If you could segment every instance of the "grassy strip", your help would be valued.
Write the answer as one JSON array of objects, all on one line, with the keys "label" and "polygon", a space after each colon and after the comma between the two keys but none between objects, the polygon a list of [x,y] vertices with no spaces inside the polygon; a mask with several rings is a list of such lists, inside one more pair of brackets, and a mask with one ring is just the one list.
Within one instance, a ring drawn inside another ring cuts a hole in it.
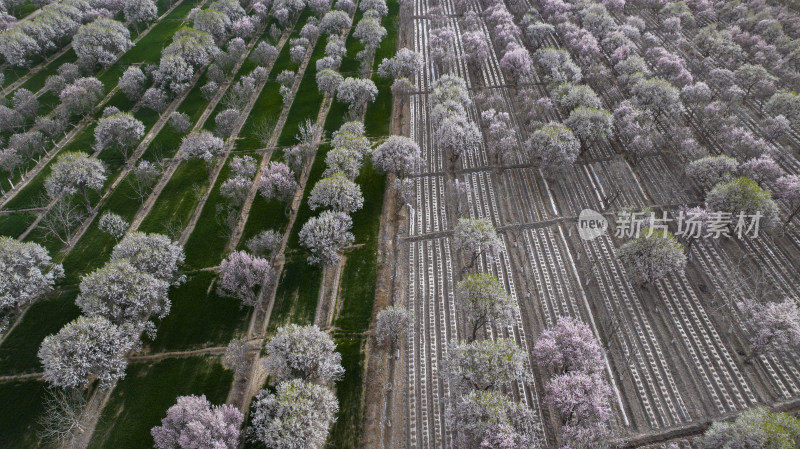
[{"label": "grassy strip", "polygon": [[247,321],[245,317],[249,315],[251,308],[242,308],[240,301],[230,298],[221,298],[216,293],[214,285],[216,273],[208,271],[190,273],[186,283],[171,290],[169,295],[172,302],[172,312],[158,326],[157,338],[148,347],[155,352],[195,349],[201,347],[226,345],[232,338],[245,330]]},{"label": "grassy strip", "polygon": [[[79,276],[100,267],[107,261],[116,242],[112,236],[100,230],[97,225],[101,216],[108,211],[118,214],[128,221],[134,217],[141,203],[135,198],[134,191],[130,184],[125,179],[109,196],[94,221],[68,254],[63,261],[64,268],[67,275],[65,283],[78,283]],[[133,176],[129,173],[128,178]]]},{"label": "grassy strip", "polygon": [[205,394],[206,398],[214,404],[220,404],[225,401],[232,382],[232,373],[224,369],[217,358],[197,357],[169,359],[153,364],[136,363],[128,365],[126,377],[119,382],[102,413],[88,448],[142,449],[153,445],[150,429],[160,423],[168,408],[174,404],[178,396],[193,394]]},{"label": "grassy strip", "polygon": [[[305,251],[300,248],[298,234],[303,224],[315,213],[308,207],[308,199],[311,189],[307,188],[304,192],[302,202],[291,233],[286,251],[286,259],[277,289],[269,326],[270,332],[287,323],[308,324],[313,324],[321,282],[322,268],[307,264]],[[325,156],[330,149],[330,145],[322,145],[311,168],[307,186],[312,186],[320,179],[325,168]]]},{"label": "grassy strip", "polygon": [[[171,126],[167,125],[162,128],[144,153],[141,159],[153,162],[158,162],[163,158],[172,158],[177,152],[183,135],[175,131]],[[202,86],[206,84],[207,78],[205,72],[195,85],[189,92],[181,104],[177,109],[178,112],[186,113],[190,118],[190,122],[196,122],[209,104],[209,100],[205,99],[201,91]]]},{"label": "grassy strip", "polygon": [[173,238],[183,230],[199,200],[198,193],[207,189],[209,181],[204,160],[188,160],[181,163],[168,182],[150,211],[139,226],[139,231],[169,234],[174,234]]},{"label": "grassy strip", "polygon": [[353,448],[358,447],[362,428],[361,410],[363,375],[364,369],[362,347],[363,342],[361,338],[340,338],[336,340],[338,352],[342,354],[342,364],[345,369],[345,375],[342,381],[336,383],[336,393],[339,404],[339,412],[337,416],[337,420],[331,428],[326,448]]},{"label": "grassy strip", "polygon": [[186,268],[191,269],[196,269],[218,265],[223,257],[222,253],[226,247],[229,239],[230,230],[225,221],[227,209],[217,211],[224,207],[227,201],[220,192],[220,187],[228,178],[230,174],[230,161],[233,156],[228,159],[219,175],[200,214],[196,225],[185,245],[186,257]]},{"label": "grassy strip", "polygon": [[300,125],[307,119],[316,120],[320,107],[325,96],[317,90],[316,79],[316,61],[320,58],[324,56],[325,46],[324,40],[318,40],[304,73],[296,94],[277,142],[279,146],[287,146],[295,143],[295,136]]},{"label": "grassy strip", "polygon": [[[361,333],[368,330],[372,313],[378,270],[377,256],[379,240],[380,218],[385,187],[385,177],[374,170],[371,163],[367,163],[356,180],[361,187],[365,198],[364,207],[353,215],[353,230],[357,243],[364,243],[361,247],[349,251],[342,272],[339,291],[342,308],[335,322],[337,329],[344,332]],[[338,420],[331,432],[328,445],[332,447],[357,447],[361,437],[363,376],[363,339],[339,339],[337,343],[346,370],[345,379],[336,387],[340,405]],[[392,99],[389,80],[373,75],[373,80],[379,89],[377,100],[368,107],[365,119],[366,133],[370,136],[381,136],[389,134]],[[389,14],[383,21],[388,33],[375,55],[375,68],[385,58],[391,57],[396,52],[397,25],[399,6],[397,0],[388,0]]]},{"label": "grassy strip", "polygon": [[35,434],[38,429],[37,420],[44,409],[44,402],[47,386],[43,381],[21,381],[17,382],[0,383],[0,397],[3,401],[4,407],[0,407],[0,447],[7,448],[30,448],[39,447],[39,441]]},{"label": "grassy strip", "polygon": [[[0,374],[5,375],[16,374],[39,371],[41,367],[37,354],[42,340],[48,335],[56,333],[64,325],[79,315],[81,310],[73,303],[78,293],[77,287],[68,287],[50,299],[42,300],[31,305],[22,320],[7,337],[0,348]],[[3,402],[8,404],[6,397],[0,394]]]},{"label": "grassy strip", "polygon": [[[276,120],[279,116],[283,106],[282,98],[279,93],[280,84],[272,80],[267,82],[258,97],[250,114],[244,124],[234,147],[235,151],[247,151],[259,149],[263,146],[256,135],[258,128],[262,123]],[[280,72],[291,68],[293,64],[290,60],[290,47],[287,43],[281,50],[273,66],[270,77],[274,79]],[[293,32],[292,37],[297,37],[299,34]]]},{"label": "grassy strip", "polygon": [[15,238],[23,233],[27,228],[35,220],[36,216],[29,212],[19,212],[15,213],[9,214],[0,217],[0,236],[9,236]]}]

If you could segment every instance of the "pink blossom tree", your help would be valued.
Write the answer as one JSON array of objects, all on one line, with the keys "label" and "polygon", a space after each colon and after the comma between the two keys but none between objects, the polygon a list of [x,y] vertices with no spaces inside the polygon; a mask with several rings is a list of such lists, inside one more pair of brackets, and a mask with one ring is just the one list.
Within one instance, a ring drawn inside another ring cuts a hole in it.
[{"label": "pink blossom tree", "polygon": [[578,371],[592,374],[602,372],[603,366],[603,359],[602,350],[598,341],[588,325],[574,318],[568,317],[560,317],[556,325],[544,331],[539,335],[532,352],[533,360],[538,366],[558,375]]},{"label": "pink blossom tree", "polygon": [[291,202],[299,186],[295,178],[294,172],[285,164],[281,162],[276,162],[272,161],[259,179],[258,191],[265,199],[270,200],[274,198],[286,204],[287,208],[287,214],[291,206]]},{"label": "pink blossom tree", "polygon": [[768,187],[774,184],[779,178],[785,174],[784,170],[780,166],[772,157],[766,154],[760,156],[746,161],[739,166],[739,171],[742,175],[751,179],[763,187]]},{"label": "pink blossom tree", "polygon": [[463,57],[472,71],[477,74],[483,62],[486,61],[490,54],[488,38],[484,32],[479,30],[463,32],[461,36],[461,43],[464,50]]},{"label": "pink blossom tree", "polygon": [[558,376],[550,380],[545,387],[544,403],[556,409],[561,419],[563,425],[573,427],[589,427],[594,425],[607,423],[611,417],[611,408],[609,402],[612,392],[610,387],[600,374],[592,374],[579,371],[575,371]]},{"label": "pink blossom tree", "polygon": [[220,296],[237,298],[246,306],[254,306],[257,302],[260,292],[271,283],[274,275],[272,267],[266,259],[253,256],[244,251],[234,251],[220,265],[220,278],[217,288],[217,292]]},{"label": "pink blossom tree", "polygon": [[201,449],[205,448],[226,449],[234,449],[238,447],[240,430],[239,429],[244,419],[243,415],[235,406],[227,404],[213,406],[204,395],[198,396],[190,395],[188,396],[178,396],[176,404],[168,408],[166,417],[162,419],[161,425],[151,428],[151,434],[155,440],[155,449]]},{"label": "pink blossom tree", "polygon": [[774,189],[777,197],[785,202],[789,209],[789,214],[785,220],[784,224],[788,224],[800,210],[800,176],[796,175],[787,175],[776,180]]},{"label": "pink blossom tree", "polygon": [[505,48],[503,56],[500,61],[500,67],[508,73],[514,84],[518,83],[525,77],[529,76],[532,71],[532,61],[528,50],[515,42],[511,42]]},{"label": "pink blossom tree", "polygon": [[487,150],[494,155],[501,161],[512,162],[515,160],[515,149],[518,145],[516,131],[512,125],[511,116],[505,112],[498,112],[492,109],[481,112],[481,118],[487,130],[485,134],[487,142]]},{"label": "pink blossom tree", "polygon": [[800,309],[794,299],[786,299],[780,302],[770,302],[760,303],[752,299],[748,299],[737,304],[745,316],[746,322],[752,325],[754,331],[750,337],[751,354],[747,358],[748,363],[755,356],[782,351],[795,351],[800,348]]}]

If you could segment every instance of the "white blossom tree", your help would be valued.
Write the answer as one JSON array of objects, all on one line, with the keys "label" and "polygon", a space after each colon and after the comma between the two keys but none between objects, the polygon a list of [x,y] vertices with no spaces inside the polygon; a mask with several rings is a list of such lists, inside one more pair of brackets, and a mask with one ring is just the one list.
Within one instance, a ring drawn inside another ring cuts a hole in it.
[{"label": "white blossom tree", "polygon": [[398,341],[413,323],[414,314],[405,307],[400,305],[396,306],[388,306],[380,311],[377,315],[376,322],[376,337],[379,344],[386,342],[390,342],[391,348],[390,353],[393,353]]},{"label": "white blossom tree", "polygon": [[34,242],[20,242],[10,237],[0,236],[0,333],[5,328],[5,324],[11,315],[19,312],[20,308],[32,303],[53,289],[56,280],[63,277],[63,269],[61,265],[53,263],[46,249]]},{"label": "white blossom tree", "polygon": [[349,214],[361,209],[363,207],[364,199],[360,188],[357,184],[346,177],[343,173],[340,172],[331,176],[324,178],[317,182],[311,192],[308,200],[308,204],[312,211],[322,208],[329,208],[335,211]]},{"label": "white blossom tree", "polygon": [[157,68],[152,74],[154,83],[164,89],[168,89],[175,94],[178,95],[185,91],[191,84],[191,80],[194,74],[194,68],[181,55],[164,54],[161,59]]},{"label": "white blossom tree", "polygon": [[648,228],[641,231],[639,236],[632,239],[621,245],[617,252],[617,255],[629,272],[645,284],[652,283],[672,273],[682,272],[686,264],[686,258],[683,247],[672,234],[664,230],[657,230]]},{"label": "white blossom tree", "polygon": [[110,212],[106,212],[101,217],[98,223],[98,228],[102,231],[114,237],[117,242],[124,235],[130,225],[119,215]]},{"label": "white blossom tree", "polygon": [[339,86],[344,80],[343,76],[338,72],[330,68],[326,68],[316,73],[316,80],[319,92],[324,92],[330,96],[335,94]]},{"label": "white blossom tree", "polygon": [[691,162],[685,168],[686,175],[694,181],[702,190],[707,192],[720,182],[725,182],[730,181],[737,175],[739,164],[735,158],[723,155],[717,156],[710,156],[698,159]]},{"label": "white blossom tree", "polygon": [[281,162],[276,162],[272,161],[259,179],[258,191],[265,199],[269,200],[274,198],[286,204],[288,213],[293,198],[299,186],[295,178],[294,172],[285,164]]},{"label": "white blossom tree", "polygon": [[148,234],[141,232],[130,232],[114,247],[111,257],[111,262],[125,258],[137,269],[169,283],[173,286],[179,285],[185,281],[185,276],[179,273],[179,266],[184,262],[185,258],[182,246],[171,241],[168,237],[158,234]]},{"label": "white blossom tree", "polygon": [[299,235],[301,245],[308,249],[311,253],[307,260],[311,264],[332,265],[338,262],[341,257],[340,252],[342,248],[354,242],[354,235],[349,231],[352,226],[352,218],[342,212],[324,211],[317,217],[313,217],[303,225]]},{"label": "white blossom tree", "polygon": [[325,444],[330,426],[334,421],[339,408],[337,398],[328,388],[295,379],[278,385],[274,394],[266,390],[260,390],[252,404],[251,421],[249,436],[252,441],[259,442],[269,449],[285,449],[315,447],[320,447]]},{"label": "white blossom tree", "polygon": [[326,13],[321,20],[319,27],[322,33],[331,35],[338,34],[345,30],[350,28],[352,24],[352,20],[347,12],[339,10],[333,10]]},{"label": "white blossom tree", "polygon": [[372,80],[368,79],[347,77],[337,86],[337,99],[349,105],[351,118],[355,118],[362,115],[367,104],[375,101],[378,91],[377,87]]},{"label": "white blossom tree", "polygon": [[29,36],[20,29],[16,27],[13,29],[0,33],[0,54],[12,65],[20,67],[26,67],[30,65],[30,61],[33,56],[41,51],[41,47],[33,38]]},{"label": "white blossom tree", "polygon": [[202,159],[205,163],[208,176],[210,179],[212,175],[212,169],[217,156],[222,150],[224,143],[222,139],[213,135],[210,131],[200,130],[192,132],[183,138],[179,149],[184,159]]},{"label": "white blossom tree", "polygon": [[131,171],[131,176],[125,178],[133,191],[133,198],[141,203],[148,194],[159,178],[161,174],[161,169],[159,165],[142,159]]},{"label": "white blossom tree", "polygon": [[77,78],[72,84],[66,86],[59,95],[62,106],[69,115],[88,115],[95,107],[104,96],[104,90],[103,85],[98,79],[91,77]]},{"label": "white blossom tree", "polygon": [[278,328],[275,336],[266,344],[265,351],[266,356],[262,364],[269,374],[280,382],[296,378],[304,381],[325,384],[340,380],[344,373],[344,369],[341,365],[341,355],[336,350],[336,345],[329,335],[319,329],[316,325],[304,326],[292,324]]},{"label": "white blossom tree", "polygon": [[130,329],[118,327],[102,316],[86,317],[82,316],[64,326],[59,332],[44,339],[38,352],[38,356],[44,368],[44,379],[54,386],[65,388],[78,388],[84,386],[93,379],[99,379],[102,387],[109,387],[118,380],[124,377],[127,364],[125,355],[135,344],[135,337]]},{"label": "white blossom tree", "polygon": [[146,330],[151,337],[155,337],[155,325],[149,322],[150,317],[164,318],[169,312],[171,304],[167,295],[169,283],[137,269],[126,258],[109,263],[82,278],[80,285],[80,293],[75,302],[86,316],[102,316],[118,326],[129,324],[136,329]]},{"label": "white blossom tree", "polygon": [[523,381],[530,379],[531,375],[526,367],[527,355],[516,343],[513,339],[501,338],[495,340],[480,340],[469,343],[451,342],[447,353],[443,361],[443,373],[451,380],[452,384],[463,391],[492,389],[499,390],[516,380]]},{"label": "white blossom tree", "polygon": [[90,211],[92,207],[89,197],[89,190],[100,191],[107,177],[105,168],[102,162],[82,152],[67,152],[60,155],[51,168],[50,174],[45,181],[45,188],[50,198],[55,200],[64,195],[71,195],[79,192],[83,197],[86,209]]},{"label": "white blossom tree", "polygon": [[583,107],[577,107],[570,113],[569,117],[565,120],[564,124],[571,129],[575,136],[582,142],[582,146],[586,148],[594,142],[609,138],[613,135],[613,117],[611,113],[603,109],[599,109]]},{"label": "white blossom tree", "polygon": [[108,66],[114,62],[119,54],[128,50],[132,45],[129,30],[121,23],[110,18],[100,17],[92,22],[80,27],[72,40],[73,48],[78,57],[87,61],[104,66]]},{"label": "white blossom tree", "polygon": [[375,167],[384,172],[393,174],[402,177],[406,177],[418,173],[423,161],[421,156],[421,152],[419,147],[415,141],[405,136],[392,135],[372,152],[372,160]]},{"label": "white blossom tree", "polygon": [[454,432],[454,446],[459,449],[479,448],[489,432],[495,429],[497,425],[507,426],[506,431],[512,433],[512,440],[519,444],[520,448],[535,447],[539,445],[536,435],[537,419],[534,412],[525,405],[511,401],[507,396],[500,392],[492,391],[474,391],[455,400],[453,405],[446,410],[446,417],[448,424]]},{"label": "white blossom tree", "polygon": [[512,324],[515,319],[516,305],[499,280],[487,273],[470,274],[456,285],[456,297],[460,304],[469,324],[468,331],[469,341],[474,341],[479,330],[488,324],[492,324],[496,326],[504,326]]},{"label": "white blossom tree", "polygon": [[158,17],[158,8],[153,0],[129,0],[124,3],[123,11],[127,22],[136,24],[137,30],[140,24],[150,22],[154,20]]},{"label": "white blossom tree", "polygon": [[378,68],[378,74],[383,77],[391,78],[395,79],[400,78],[412,78],[422,70],[423,66],[423,56],[419,53],[404,47],[399,50],[392,58],[384,58]]},{"label": "white blossom tree", "polygon": [[475,219],[467,218],[460,218],[454,229],[454,242],[457,249],[464,251],[471,256],[469,267],[472,267],[481,255],[485,255],[487,259],[491,260],[498,256],[503,247],[502,242],[491,222],[485,218],[479,218]]},{"label": "white blossom tree", "polygon": [[283,236],[275,230],[266,230],[247,240],[245,245],[253,254],[270,259],[275,256],[282,245],[283,241]]},{"label": "white blossom tree", "polygon": [[710,211],[730,213],[735,223],[739,216],[753,216],[758,213],[761,217],[759,223],[761,229],[768,229],[775,223],[778,217],[778,209],[777,204],[774,200],[770,191],[761,188],[756,182],[744,177],[739,177],[727,182],[720,182],[706,195],[706,206]]},{"label": "white blossom tree", "polygon": [[193,26],[196,30],[210,34],[218,42],[222,42],[224,39],[231,22],[230,18],[225,14],[212,8],[208,8],[199,11],[194,15]]},{"label": "white blossom tree", "polygon": [[127,160],[131,149],[135,147],[144,135],[145,127],[143,123],[137,119],[132,114],[125,112],[120,112],[103,118],[99,120],[95,129],[95,144],[98,149],[115,148],[120,152],[125,160]]},{"label": "white blossom tree", "polygon": [[567,127],[554,122],[541,127],[533,133],[526,143],[526,148],[532,156],[539,159],[542,172],[550,179],[555,179],[557,175],[572,166],[580,153],[580,143],[571,130]]}]

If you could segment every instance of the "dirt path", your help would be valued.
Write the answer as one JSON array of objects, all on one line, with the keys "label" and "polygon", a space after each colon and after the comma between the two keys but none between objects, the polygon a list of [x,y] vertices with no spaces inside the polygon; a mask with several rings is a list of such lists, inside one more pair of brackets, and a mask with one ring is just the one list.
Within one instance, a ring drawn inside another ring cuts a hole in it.
[{"label": "dirt path", "polygon": [[200,349],[183,351],[175,351],[144,355],[135,355],[128,357],[128,362],[148,362],[159,361],[170,358],[183,358],[201,355],[217,355],[224,354],[226,347],[224,346],[220,346],[216,347],[209,347]]},{"label": "dirt path", "polygon": [[5,383],[18,381],[31,380],[38,380],[43,379],[43,373],[39,372],[35,373],[31,373],[21,374],[14,375],[0,376],[0,383]]}]

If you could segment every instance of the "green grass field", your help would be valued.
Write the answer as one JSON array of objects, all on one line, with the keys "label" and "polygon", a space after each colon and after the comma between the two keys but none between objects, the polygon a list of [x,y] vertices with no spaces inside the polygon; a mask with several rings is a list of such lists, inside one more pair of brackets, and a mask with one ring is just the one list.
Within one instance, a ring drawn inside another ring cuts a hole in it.
[{"label": "green grass field", "polygon": [[222,367],[217,358],[209,357],[188,357],[190,358],[169,359],[153,364],[133,363],[128,366],[125,379],[120,381],[114,391],[100,418],[89,448],[139,449],[152,447],[153,441],[149,430],[159,424],[169,407],[174,404],[178,396],[193,394],[198,395],[205,394],[207,399],[214,404],[219,404],[225,401],[232,382],[232,373]]},{"label": "green grass field", "polygon": [[5,406],[0,408],[0,448],[31,448],[38,447],[38,438],[36,434],[38,427],[37,421],[43,410],[45,396],[47,388],[47,383],[40,381],[20,381],[14,382],[0,383],[0,396]]},{"label": "green grass field", "polygon": [[245,329],[251,308],[241,308],[241,302],[231,298],[221,298],[216,294],[214,282],[217,274],[207,271],[202,271],[188,274],[187,282],[181,286],[172,288],[169,296],[172,302],[172,308],[170,314],[158,324],[158,333],[156,339],[148,344],[149,350],[155,352],[195,349],[201,347],[224,346]]},{"label": "green grass field", "polygon": [[[30,306],[23,318],[6,338],[0,348],[0,375],[16,374],[41,371],[41,367],[37,353],[42,340],[47,336],[56,333],[67,323],[79,315],[81,310],[74,303],[78,291],[76,287],[66,287],[61,292],[52,294],[52,298],[39,301]],[[0,394],[0,398],[6,399]]]}]

